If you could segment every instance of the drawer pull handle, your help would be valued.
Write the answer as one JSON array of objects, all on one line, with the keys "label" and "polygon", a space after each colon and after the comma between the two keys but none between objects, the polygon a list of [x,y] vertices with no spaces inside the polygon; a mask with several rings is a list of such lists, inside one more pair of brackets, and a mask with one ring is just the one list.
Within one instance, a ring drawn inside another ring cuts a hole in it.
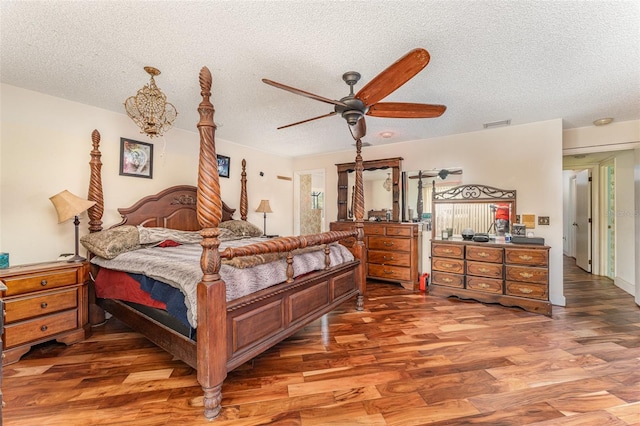
[{"label": "drawer pull handle", "polygon": [[485,283],[480,283],[479,282],[478,287],[485,289],[489,288],[491,286]]},{"label": "drawer pull handle", "polygon": [[392,271],[384,270],[382,271],[386,274],[391,274],[394,272]]},{"label": "drawer pull handle", "polygon": [[44,309],[48,307],[48,304],[46,302],[42,302],[40,306],[41,306],[42,309]]},{"label": "drawer pull handle", "polygon": [[448,268],[452,268],[454,265],[450,263],[443,263],[443,267]]},{"label": "drawer pull handle", "polygon": [[382,257],[384,258],[382,259],[387,260],[393,260],[393,256],[387,257],[386,255]]},{"label": "drawer pull handle", "polygon": [[41,281],[41,286],[46,286],[48,283],[46,279],[42,280]]},{"label": "drawer pull handle", "polygon": [[44,324],[41,328],[41,331],[44,332],[48,330],[48,327],[45,325]]},{"label": "drawer pull handle", "polygon": [[454,281],[450,278],[442,278],[442,281],[446,283],[450,283]]},{"label": "drawer pull handle", "polygon": [[518,289],[521,293],[528,294],[529,294],[533,292],[533,290],[529,288],[520,288]]},{"label": "drawer pull handle", "polygon": [[528,255],[521,255],[518,257],[522,260],[529,261],[533,259],[533,257]]},{"label": "drawer pull handle", "polygon": [[446,254],[450,254],[453,253],[453,250],[449,249],[443,249],[442,252]]},{"label": "drawer pull handle", "polygon": [[480,257],[484,257],[483,258],[489,257],[489,254],[485,252],[482,252],[478,253],[479,258]]},{"label": "drawer pull handle", "polygon": [[384,245],[389,247],[394,245],[394,243],[392,242],[384,241],[383,244]]},{"label": "drawer pull handle", "polygon": [[487,273],[491,271],[487,268],[481,267],[480,269],[479,267],[479,272],[483,273]]},{"label": "drawer pull handle", "polygon": [[520,272],[519,275],[524,278],[531,278],[535,275],[530,273],[524,272]]}]

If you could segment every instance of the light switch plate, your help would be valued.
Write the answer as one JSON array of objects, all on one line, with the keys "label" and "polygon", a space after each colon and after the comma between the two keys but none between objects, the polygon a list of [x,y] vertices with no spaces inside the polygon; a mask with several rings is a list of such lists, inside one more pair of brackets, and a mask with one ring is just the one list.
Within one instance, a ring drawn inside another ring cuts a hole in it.
[{"label": "light switch plate", "polygon": [[547,216],[539,216],[538,219],[538,225],[550,225],[550,218]]}]

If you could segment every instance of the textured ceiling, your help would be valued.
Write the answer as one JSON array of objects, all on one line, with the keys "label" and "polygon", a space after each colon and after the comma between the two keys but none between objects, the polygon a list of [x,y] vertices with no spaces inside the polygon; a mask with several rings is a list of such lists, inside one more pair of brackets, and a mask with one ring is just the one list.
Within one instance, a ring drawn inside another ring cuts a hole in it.
[{"label": "textured ceiling", "polygon": [[[260,1],[0,1],[0,78],[4,83],[123,113],[123,101],[149,80],[142,67],[150,64],[163,72],[155,81],[180,112],[175,126],[195,131],[199,98],[198,71],[206,64],[214,76],[213,94],[219,138],[288,157],[349,149],[354,144],[344,119],[334,116],[281,130],[276,127],[332,112],[332,106],[265,85],[260,79],[265,78],[336,100],[349,93],[341,74],[352,69],[363,74],[356,91],[401,56],[415,47],[425,47],[432,56],[428,66],[384,101],[445,104],[448,108],[443,117],[431,119],[407,119],[367,118],[367,135],[363,140],[374,145],[421,139],[480,130],[483,123],[507,119],[514,125],[562,117],[564,129],[587,126],[600,117],[614,117],[616,121],[640,119],[640,1]],[[385,140],[379,134],[388,130],[395,135]]]}]

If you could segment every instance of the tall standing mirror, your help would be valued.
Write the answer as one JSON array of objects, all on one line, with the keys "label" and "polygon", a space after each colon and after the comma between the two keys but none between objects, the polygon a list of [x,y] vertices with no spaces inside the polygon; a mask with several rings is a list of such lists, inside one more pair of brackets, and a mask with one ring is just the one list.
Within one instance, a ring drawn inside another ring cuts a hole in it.
[{"label": "tall standing mirror", "polygon": [[[367,161],[363,161],[363,182],[365,215],[364,220],[374,220],[400,222],[400,171],[402,158],[393,158]],[[337,220],[354,220],[353,213],[353,191],[355,180],[355,163],[337,164],[338,178],[338,213]]]}]

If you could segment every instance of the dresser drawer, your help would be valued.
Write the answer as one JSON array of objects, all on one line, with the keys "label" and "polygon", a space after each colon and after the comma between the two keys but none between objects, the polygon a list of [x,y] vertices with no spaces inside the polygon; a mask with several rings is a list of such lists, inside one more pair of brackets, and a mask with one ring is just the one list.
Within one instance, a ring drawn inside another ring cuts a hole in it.
[{"label": "dresser drawer", "polygon": [[434,271],[432,275],[431,283],[435,285],[439,285],[451,287],[464,288],[464,275],[459,275],[446,273]]},{"label": "dresser drawer", "polygon": [[544,284],[548,284],[548,270],[541,268],[521,267],[506,265],[505,276],[506,280],[537,283]]},{"label": "dresser drawer", "polygon": [[369,236],[368,239],[368,249],[373,250],[383,250],[402,251],[409,252],[411,248],[411,240],[404,238],[399,238],[376,236]]},{"label": "dresser drawer", "polygon": [[466,261],[466,273],[470,275],[493,278],[502,278],[503,274],[503,264],[488,263],[472,261]]},{"label": "dresser drawer", "polygon": [[472,246],[467,246],[466,251],[466,260],[475,260],[484,262],[499,263],[503,263],[503,249],[501,248],[484,247]]},{"label": "dresser drawer", "polygon": [[36,291],[40,291],[73,284],[78,283],[77,271],[74,269],[72,270],[26,275],[3,279],[8,289],[4,296],[12,296]]},{"label": "dresser drawer", "polygon": [[76,308],[78,304],[76,287],[71,289],[55,292],[48,292],[47,294],[35,293],[39,296],[19,298],[12,300],[7,300],[5,304],[5,321],[8,324],[21,320],[49,314],[69,309]]},{"label": "dresser drawer", "polygon": [[539,299],[542,300],[548,300],[548,286],[544,284],[524,283],[523,282],[507,281],[506,284],[506,294],[514,296]]},{"label": "dresser drawer", "polygon": [[465,264],[464,260],[443,258],[434,257],[432,260],[432,270],[452,273],[463,274],[465,270],[464,266]]},{"label": "dresser drawer", "polygon": [[505,253],[506,263],[513,264],[539,266],[548,266],[548,250],[517,249],[513,248],[506,248]]},{"label": "dresser drawer", "polygon": [[73,310],[45,316],[31,320],[17,323],[5,326],[5,348],[9,348],[29,342],[46,338],[78,327],[77,320],[77,310]]},{"label": "dresser drawer", "polygon": [[433,256],[437,256],[453,258],[462,259],[464,258],[464,245],[458,245],[438,243],[432,243],[432,252]]},{"label": "dresser drawer", "polygon": [[411,266],[411,257],[410,253],[404,252],[382,251],[368,250],[368,260],[370,263],[391,265],[407,267]]},{"label": "dresser drawer", "polygon": [[404,281],[415,281],[411,275],[411,269],[403,267],[387,265],[383,265],[368,263],[368,276],[372,278],[377,278],[393,280]]},{"label": "dresser drawer", "polygon": [[482,277],[474,277],[470,276],[466,278],[466,288],[468,289],[485,292],[489,293],[502,294],[503,282],[501,279],[494,279]]},{"label": "dresser drawer", "polygon": [[384,236],[385,234],[385,225],[379,224],[370,224],[364,226],[364,234],[365,236],[372,235],[377,235]]},{"label": "dresser drawer", "polygon": [[389,236],[398,236],[411,237],[413,228],[412,227],[404,226],[387,226],[386,231],[386,235]]}]

